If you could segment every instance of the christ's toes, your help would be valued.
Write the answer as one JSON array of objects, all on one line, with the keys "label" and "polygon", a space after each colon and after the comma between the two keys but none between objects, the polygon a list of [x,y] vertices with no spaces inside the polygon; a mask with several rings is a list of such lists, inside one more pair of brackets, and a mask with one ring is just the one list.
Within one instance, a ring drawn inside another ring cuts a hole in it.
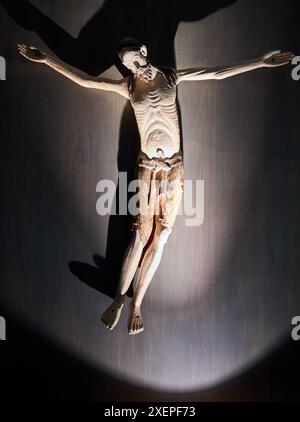
[{"label": "christ's toes", "polygon": [[134,335],[139,333],[143,331],[144,329],[144,328],[143,324],[138,324],[140,325],[135,324],[134,325],[128,328],[128,332],[130,335]]},{"label": "christ's toes", "polygon": [[130,335],[134,335],[139,333],[143,331],[144,330],[144,326],[141,312],[139,308],[132,308],[130,310],[128,322],[128,332]]},{"label": "christ's toes", "polygon": [[102,323],[109,329],[112,330],[117,324],[119,320],[121,313],[123,305],[117,305],[114,303],[108,307],[106,311],[102,314],[101,319]]}]

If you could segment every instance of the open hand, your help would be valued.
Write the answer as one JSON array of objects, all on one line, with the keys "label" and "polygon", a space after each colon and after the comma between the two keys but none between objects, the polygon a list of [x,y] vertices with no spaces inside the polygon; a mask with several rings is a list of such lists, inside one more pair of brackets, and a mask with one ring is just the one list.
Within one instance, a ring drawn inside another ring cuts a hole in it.
[{"label": "open hand", "polygon": [[265,67],[275,67],[282,66],[287,64],[291,61],[294,56],[295,55],[291,52],[281,52],[281,50],[274,50],[276,51],[271,51],[262,56],[262,61]]},{"label": "open hand", "polygon": [[29,60],[36,62],[44,63],[46,61],[47,57],[46,53],[45,52],[41,50],[31,46],[27,46],[24,44],[17,44],[18,52],[22,55]]}]

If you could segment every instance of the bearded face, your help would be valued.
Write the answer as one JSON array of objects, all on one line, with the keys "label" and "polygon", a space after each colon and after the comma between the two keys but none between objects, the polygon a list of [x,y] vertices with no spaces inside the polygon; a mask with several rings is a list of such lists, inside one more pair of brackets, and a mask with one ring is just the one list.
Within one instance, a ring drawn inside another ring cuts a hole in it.
[{"label": "bearded face", "polygon": [[153,71],[151,65],[147,59],[147,51],[145,45],[139,50],[131,51],[127,51],[123,56],[122,63],[133,73],[135,77],[142,81],[147,82],[151,80],[153,75]]},{"label": "bearded face", "polygon": [[139,79],[146,82],[150,81],[152,78],[152,69],[150,65],[145,66],[141,67],[136,71],[135,76]]}]

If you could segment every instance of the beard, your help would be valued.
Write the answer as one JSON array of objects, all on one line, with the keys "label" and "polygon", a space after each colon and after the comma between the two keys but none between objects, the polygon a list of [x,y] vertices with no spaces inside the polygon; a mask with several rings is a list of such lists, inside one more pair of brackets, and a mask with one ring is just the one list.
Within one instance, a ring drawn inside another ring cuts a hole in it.
[{"label": "beard", "polygon": [[145,82],[149,82],[152,78],[152,68],[150,64],[147,65],[143,67],[140,67],[135,74],[136,77],[141,80]]}]

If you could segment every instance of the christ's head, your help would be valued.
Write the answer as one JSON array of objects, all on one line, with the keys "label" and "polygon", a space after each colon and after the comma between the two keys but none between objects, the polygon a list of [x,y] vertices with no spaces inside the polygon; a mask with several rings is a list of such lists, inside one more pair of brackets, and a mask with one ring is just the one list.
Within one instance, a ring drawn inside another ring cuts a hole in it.
[{"label": "christ's head", "polygon": [[149,61],[147,55],[147,49],[145,45],[139,41],[133,38],[123,38],[118,47],[118,55],[124,66],[125,66],[137,77],[142,80],[147,81],[151,80],[152,69]]}]

